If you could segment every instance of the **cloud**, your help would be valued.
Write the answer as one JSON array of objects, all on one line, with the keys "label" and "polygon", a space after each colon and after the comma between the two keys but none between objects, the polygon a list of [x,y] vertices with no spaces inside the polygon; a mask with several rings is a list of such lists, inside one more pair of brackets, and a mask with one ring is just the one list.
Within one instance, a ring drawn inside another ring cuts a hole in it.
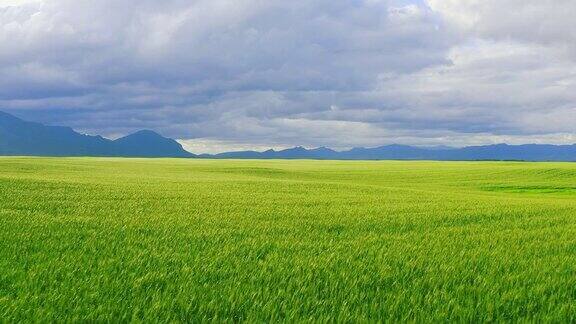
[{"label": "cloud", "polygon": [[37,3],[41,1],[39,0],[2,0],[4,1],[0,2],[0,8],[2,7],[6,7],[21,6],[25,4],[32,3]]},{"label": "cloud", "polygon": [[393,143],[418,144],[462,144],[505,139],[512,141],[535,141],[538,136],[554,141],[571,141],[574,131],[576,72],[573,25],[568,13],[576,9],[570,1],[427,0],[346,0],[340,1],[318,0],[205,0],[183,1],[42,0],[17,2],[0,7],[0,109],[40,122],[69,125],[80,131],[116,137],[141,128],[151,128],[204,151],[211,142],[216,147],[285,147],[295,145],[344,147]]},{"label": "cloud", "polygon": [[289,148],[290,146],[277,145],[268,143],[260,145],[253,143],[247,144],[243,142],[239,142],[219,140],[204,139],[200,138],[201,139],[183,140],[179,140],[180,144],[182,144],[185,150],[192,152],[215,154],[224,152],[243,151],[265,151],[271,149],[280,150]]},{"label": "cloud", "polygon": [[576,115],[576,65],[569,60],[556,58],[553,49],[523,44],[500,42],[482,42],[454,48],[450,54],[452,64],[425,69],[417,73],[383,81],[381,88],[391,96],[383,100],[390,101],[400,99],[396,105],[403,108],[394,114],[398,118],[405,118],[405,122],[411,121],[421,128],[429,122],[428,128],[439,128],[468,133],[481,132],[492,132],[496,134],[540,134],[552,131],[573,132]]},{"label": "cloud", "polygon": [[576,11],[576,2],[568,0],[509,0],[505,1],[497,0],[428,0],[430,7],[444,16],[446,20],[465,31],[474,33],[480,37],[498,40],[514,40],[549,46],[554,46],[558,48],[572,51],[573,58],[576,58],[576,34],[572,32],[576,27],[576,21],[573,16]]}]

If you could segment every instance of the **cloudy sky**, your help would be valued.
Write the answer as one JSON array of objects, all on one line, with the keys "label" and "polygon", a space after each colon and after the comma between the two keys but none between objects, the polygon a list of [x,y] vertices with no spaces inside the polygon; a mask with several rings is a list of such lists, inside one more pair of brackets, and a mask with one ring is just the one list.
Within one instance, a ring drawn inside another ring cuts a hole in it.
[{"label": "cloudy sky", "polygon": [[576,0],[156,0],[0,0],[0,110],[31,120],[53,125],[68,125],[81,132],[114,138],[141,129],[151,129],[181,141],[189,150],[200,153],[242,149],[279,148],[298,145],[310,147],[325,146],[341,149],[356,146],[375,146],[393,143],[420,145],[462,145],[496,143],[575,143],[576,134]]}]

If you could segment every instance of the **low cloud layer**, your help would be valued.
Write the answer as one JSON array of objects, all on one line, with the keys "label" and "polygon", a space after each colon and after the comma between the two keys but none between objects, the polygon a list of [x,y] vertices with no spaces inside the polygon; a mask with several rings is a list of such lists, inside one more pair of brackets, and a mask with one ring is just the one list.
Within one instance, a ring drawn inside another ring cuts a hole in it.
[{"label": "low cloud layer", "polygon": [[456,0],[344,0],[268,1],[256,0],[138,0],[48,0],[0,1],[0,108],[24,118],[51,124],[69,125],[82,132],[115,137],[146,127],[178,139],[195,152],[302,145],[341,148],[398,143],[420,145],[461,145],[499,142],[522,143],[527,142],[572,143],[576,129],[576,54],[574,35],[576,4],[565,0],[536,1]]}]

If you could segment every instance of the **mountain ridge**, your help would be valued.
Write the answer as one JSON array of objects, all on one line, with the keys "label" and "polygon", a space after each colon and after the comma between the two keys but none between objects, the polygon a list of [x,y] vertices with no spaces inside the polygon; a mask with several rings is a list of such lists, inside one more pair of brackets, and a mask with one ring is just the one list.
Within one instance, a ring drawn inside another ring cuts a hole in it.
[{"label": "mountain ridge", "polygon": [[59,126],[46,126],[39,123],[25,121],[7,113],[0,111],[0,155],[18,156],[93,156],[126,157],[193,157],[194,155],[184,150],[180,144],[172,139],[166,138],[153,131],[143,130],[115,140],[110,140],[98,135],[94,136],[81,134],[69,127]]},{"label": "mountain ridge", "polygon": [[59,126],[46,126],[39,123],[25,121],[7,113],[0,111],[0,155],[17,156],[89,156],[132,157],[164,157],[230,159],[304,159],[327,160],[423,160],[456,161],[514,160],[521,161],[557,161],[576,162],[576,144],[566,145],[536,144],[510,145],[505,143],[479,146],[470,146],[459,148],[441,146],[431,147],[418,147],[406,145],[394,144],[370,148],[358,147],[343,151],[338,151],[325,147],[309,149],[299,146],[282,150],[250,151],[238,151],[213,154],[194,154],[187,151],[177,141],[162,136],[151,130],[141,130],[115,140],[110,140],[98,135],[94,136],[81,134],[69,127]]},{"label": "mountain ridge", "polygon": [[491,160],[502,161],[545,161],[576,162],[576,144],[563,145],[537,144],[510,145],[502,143],[497,144],[478,146],[470,146],[461,148],[449,147],[422,147],[394,144],[370,148],[359,147],[344,151],[336,151],[329,149],[304,149],[299,147],[277,151],[271,150],[261,152],[249,151],[229,152],[210,155],[205,154],[197,157],[206,158],[269,159],[311,159],[326,160],[330,159],[341,160],[427,160],[450,161],[487,161]]}]

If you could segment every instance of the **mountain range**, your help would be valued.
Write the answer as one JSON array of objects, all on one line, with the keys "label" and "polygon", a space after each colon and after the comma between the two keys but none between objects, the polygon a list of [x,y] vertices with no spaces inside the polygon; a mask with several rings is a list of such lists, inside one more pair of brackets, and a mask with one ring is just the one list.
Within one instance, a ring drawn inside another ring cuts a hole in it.
[{"label": "mountain range", "polygon": [[68,127],[52,126],[47,126],[37,123],[25,121],[4,112],[0,112],[0,155],[23,156],[84,156],[139,157],[193,157],[194,155],[184,150],[180,144],[174,140],[166,138],[152,131],[144,130],[116,140],[111,140],[98,136],[91,136],[78,133]]},{"label": "mountain range", "polygon": [[196,155],[186,151],[177,141],[164,137],[153,131],[145,130],[114,140],[110,140],[102,137],[81,134],[68,127],[54,126],[47,126],[37,123],[25,121],[7,113],[0,112],[0,155],[21,156],[100,156],[123,157],[166,157],[232,159],[311,159],[334,160],[491,160],[552,161],[576,161],[576,145],[546,145],[538,144],[516,145],[500,144],[459,148],[445,147],[418,147],[402,145],[389,145],[373,148],[355,148],[345,151],[337,151],[324,147],[312,149],[297,147],[284,150],[268,150],[263,152],[247,151],[229,152],[211,155],[207,154]]},{"label": "mountain range", "polygon": [[253,159],[310,159],[333,160],[428,160],[451,161],[479,161],[483,160],[516,161],[565,161],[569,162],[576,161],[576,145],[545,145],[537,144],[517,145],[498,144],[482,146],[471,146],[462,148],[440,147],[417,147],[402,145],[389,145],[373,148],[356,148],[346,151],[335,151],[328,148],[307,149],[299,147],[278,151],[270,150],[263,152],[247,151],[223,153],[214,155],[201,155],[197,157],[218,158]]}]

